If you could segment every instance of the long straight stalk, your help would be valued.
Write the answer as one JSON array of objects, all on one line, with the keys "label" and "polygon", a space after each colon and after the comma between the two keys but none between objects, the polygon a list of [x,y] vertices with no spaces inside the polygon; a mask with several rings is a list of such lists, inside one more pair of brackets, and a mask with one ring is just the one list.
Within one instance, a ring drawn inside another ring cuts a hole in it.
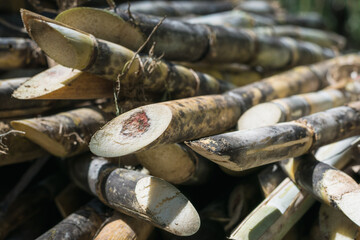
[{"label": "long straight stalk", "polygon": [[46,155],[46,151],[45,151],[37,145],[23,136],[22,132],[11,131],[13,130],[8,123],[4,122],[0,122],[0,165],[1,166],[18,163],[32,160]]},{"label": "long straight stalk", "polygon": [[[216,12],[220,12],[232,9],[235,6],[229,1],[214,1],[216,2],[208,1],[160,1],[159,0],[150,2],[144,1],[136,2],[132,2],[130,6],[130,12],[140,13],[158,16],[179,17],[189,15],[203,15]],[[120,10],[124,11],[128,9],[129,5],[126,3],[117,6],[115,12]]]},{"label": "long straight stalk", "polygon": [[335,108],[322,112],[316,113],[306,117],[290,122],[246,130],[242,130],[213,136],[193,141],[187,143],[193,150],[218,164],[233,170],[239,171],[302,155],[321,146],[352,136],[360,134],[360,102],[353,102],[348,105]]},{"label": "long straight stalk", "polygon": [[115,118],[106,125],[93,136],[89,146],[91,151],[97,155],[108,157],[120,156],[147,149],[163,144],[177,143],[182,141],[200,138],[201,137],[221,133],[234,126],[242,113],[251,107],[262,102],[301,93],[316,91],[328,85],[326,78],[327,69],[340,64],[360,61],[356,55],[349,55],[309,66],[302,66],[278,75],[273,76],[258,82],[226,92],[222,95],[217,95],[196,97],[173,101],[148,105],[129,111]]},{"label": "long straight stalk", "polygon": [[81,240],[85,240],[92,239],[95,235],[97,231],[101,226],[101,224],[105,221],[107,217],[113,210],[108,208],[104,205],[99,201],[99,200],[95,199],[90,202],[81,208],[64,219],[59,223],[36,239],[39,240],[60,240],[64,239]]},{"label": "long straight stalk", "polygon": [[105,122],[108,117],[105,113],[98,109],[94,108],[81,108],[60,113],[50,116],[38,118],[34,118],[12,121],[11,125],[14,129],[25,132],[25,137],[36,143],[55,156],[64,157],[72,156],[79,154],[88,150],[88,144],[93,133],[101,127]]},{"label": "long straight stalk", "polygon": [[359,87],[357,83],[349,83],[346,87],[338,89],[327,89],[312,93],[307,93],[278,99],[268,102],[256,105],[245,112],[239,119],[237,126],[238,130],[249,129],[277,124],[277,123],[291,121],[318,112],[328,110],[326,109],[337,107],[349,102],[359,100]]},{"label": "long straight stalk", "polygon": [[[243,30],[225,27],[200,24],[192,24],[176,20],[165,19],[153,34],[150,40],[143,49],[145,53],[149,52],[152,47],[152,43],[157,42],[153,50],[155,56],[164,56],[166,60],[189,61],[193,62],[200,61],[217,63],[224,62],[231,62],[244,63],[254,66],[261,66],[267,68],[283,68],[312,63],[336,56],[334,51],[327,48],[322,48],[315,44],[297,41],[289,38],[276,38],[260,36],[250,30]],[[130,15],[122,11],[113,12],[105,10],[90,8],[74,8],[63,12],[57,16],[57,20],[76,28],[90,33],[99,38],[117,43],[130,49],[136,51],[144,43],[148,36],[161,20],[160,18],[151,17],[144,15],[134,13]],[[101,19],[97,23],[92,19]],[[35,39],[40,46],[39,41]],[[25,21],[26,25],[30,24]]]},{"label": "long straight stalk", "polygon": [[86,154],[82,159],[69,161],[69,171],[75,183],[85,189],[87,189],[104,203],[113,208],[128,215],[145,220],[158,227],[179,236],[188,236],[193,234],[200,228],[200,220],[197,212],[188,199],[176,188],[162,179],[150,176],[136,171],[119,168],[105,160],[101,158],[90,159]]},{"label": "long straight stalk", "polygon": [[[293,182],[287,177],[260,205],[249,214],[231,234],[230,239],[244,240],[247,239],[251,240],[260,239],[264,240],[267,239],[271,240],[282,239],[290,228],[302,217],[315,201],[315,199],[305,192],[301,192]],[[354,145],[352,144],[358,137],[352,137],[320,148],[321,154],[317,155],[318,159],[327,163],[340,169],[353,159],[353,151]]]},{"label": "long straight stalk", "polygon": [[282,163],[283,168],[291,180],[303,189],[307,191],[317,199],[326,204],[340,210],[351,220],[360,227],[360,208],[357,206],[360,199],[360,186],[350,176],[343,172],[334,168],[327,164],[316,160],[314,156],[309,154],[294,159],[290,159]]},{"label": "long straight stalk", "polygon": [[[140,57],[134,52],[122,46],[109,42],[95,38],[91,35],[56,23],[54,21],[26,11],[22,11],[22,15],[30,35],[49,56],[62,65],[95,74],[112,81],[120,81],[121,87],[125,89],[122,93],[132,96],[140,90],[145,92],[160,93],[168,93],[173,99],[199,95],[220,93],[233,88],[232,84],[216,79],[209,75],[194,71],[185,67],[147,56]],[[54,39],[50,42],[48,38]]]}]

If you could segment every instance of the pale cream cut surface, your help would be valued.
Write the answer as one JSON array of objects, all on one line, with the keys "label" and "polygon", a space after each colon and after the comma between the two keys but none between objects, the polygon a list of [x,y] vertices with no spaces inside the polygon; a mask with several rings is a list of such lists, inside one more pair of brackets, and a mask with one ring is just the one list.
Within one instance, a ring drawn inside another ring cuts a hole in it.
[{"label": "pale cream cut surface", "polygon": [[170,184],[158,178],[149,176],[141,179],[136,185],[135,190],[136,197],[138,202],[143,209],[145,211],[151,214],[157,221],[166,225],[167,230],[180,236],[188,236],[197,232],[200,226],[200,218],[196,210],[191,203],[180,191]]},{"label": "pale cream cut surface", "polygon": [[[170,123],[172,118],[172,112],[167,106],[158,104],[149,105],[137,108],[120,115],[109,122],[105,125],[92,136],[89,146],[91,152],[99,156],[108,157],[117,157],[133,153],[145,147],[153,142],[166,130]],[[135,114],[143,111],[146,113],[149,126],[145,132],[141,133],[136,133],[136,130],[131,129],[131,125],[127,128],[127,132],[132,132],[131,136],[122,134],[124,122],[130,119]]]},{"label": "pale cream cut surface", "polygon": [[48,136],[48,135],[38,131],[36,125],[30,121],[24,120],[21,120],[17,121],[13,121],[12,120],[11,125],[15,130],[24,131],[25,133],[25,137],[26,137],[35,143],[39,145],[47,151],[54,155],[58,157],[63,157],[67,155],[68,153],[64,148],[63,146],[53,139]]},{"label": "pale cream cut surface", "polygon": [[145,38],[138,29],[137,29],[130,24],[126,22],[120,17],[116,15],[116,14],[106,10],[82,7],[80,8],[73,8],[63,12],[59,14],[56,18],[56,20],[66,24],[77,28],[81,30],[89,33],[93,35],[98,38],[122,45],[128,48],[133,50],[137,50],[141,46],[145,40]]},{"label": "pale cream cut surface", "polygon": [[238,121],[237,128],[238,130],[251,129],[266,126],[272,125],[280,122],[282,116],[282,112],[278,106],[276,104],[269,102],[270,103],[265,103],[257,105],[253,107],[248,110],[242,115]]},{"label": "pale cream cut surface", "polygon": [[57,65],[42,72],[36,75],[27,81],[23,84],[13,93],[13,97],[20,99],[29,99],[44,98],[48,94],[60,89],[64,88],[67,84],[71,82],[79,76],[82,72],[78,70],[70,68],[65,67],[60,65]]},{"label": "pale cream cut surface", "polygon": [[94,51],[94,40],[91,36],[60,25],[36,19],[30,19],[27,24],[33,39],[46,54],[57,62],[67,67],[79,69],[83,69],[87,67]]}]

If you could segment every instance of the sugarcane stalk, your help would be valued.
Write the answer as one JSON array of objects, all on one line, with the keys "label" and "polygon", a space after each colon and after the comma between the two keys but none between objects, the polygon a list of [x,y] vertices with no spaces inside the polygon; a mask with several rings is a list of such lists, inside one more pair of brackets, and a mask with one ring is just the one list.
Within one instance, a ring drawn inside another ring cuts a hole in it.
[{"label": "sugarcane stalk", "polygon": [[14,79],[0,80],[0,118],[6,118],[31,115],[35,114],[39,114],[47,111],[51,109],[64,107],[67,106],[72,105],[76,102],[66,101],[25,101],[13,98],[12,95],[13,91],[18,88],[21,84],[25,83],[28,78],[16,78]]},{"label": "sugarcane stalk", "polygon": [[87,108],[81,108],[56,114],[52,116],[11,121],[11,125],[14,129],[25,132],[25,137],[39,145],[47,151],[56,156],[63,157],[73,156],[79,154],[88,150],[88,144],[93,133],[105,122],[108,117],[105,113],[98,109],[89,107]]},{"label": "sugarcane stalk", "polygon": [[65,187],[59,194],[57,194],[54,200],[57,207],[63,218],[66,218],[77,210],[91,200],[91,197],[73,183],[71,183]]},{"label": "sugarcane stalk", "polygon": [[208,164],[208,161],[194,152],[184,144],[170,144],[162,146],[134,154],[138,160],[153,176],[161,178],[173,184],[182,184],[186,185],[199,184],[203,184],[208,180],[213,169],[212,165]]},{"label": "sugarcane stalk", "polygon": [[4,79],[21,78],[29,78],[39,73],[44,70],[46,69],[42,68],[21,68],[19,69],[14,69],[0,74],[0,79]]},{"label": "sugarcane stalk", "polygon": [[108,98],[113,97],[113,83],[106,81],[102,78],[95,75],[79,71],[79,70],[69,68],[59,65],[57,65],[42,72],[34,76],[19,86],[14,92],[12,96],[18,99],[87,99]]},{"label": "sugarcane stalk", "polygon": [[15,229],[30,218],[40,212],[42,208],[40,207],[52,201],[53,197],[65,186],[66,182],[64,178],[59,175],[54,175],[41,182],[35,187],[24,193],[20,195],[12,205],[8,208],[6,212],[2,212],[0,216],[0,239],[4,239],[8,234],[11,231]]},{"label": "sugarcane stalk", "polygon": [[133,218],[115,211],[114,214],[111,218],[107,220],[105,224],[97,234],[94,238],[94,240],[144,240],[148,239],[149,235],[153,230],[153,226],[146,222],[139,219]]},{"label": "sugarcane stalk", "polygon": [[259,15],[251,14],[241,10],[236,9],[229,11],[224,11],[217,13],[210,14],[196,17],[188,19],[186,21],[193,24],[205,24],[223,26],[241,28],[239,27],[246,28],[250,28],[264,26],[270,26],[275,25],[275,21],[273,19]]},{"label": "sugarcane stalk", "polygon": [[320,230],[322,235],[324,239],[339,240],[356,240],[360,239],[360,228],[346,217],[343,213],[323,203],[320,208],[319,214],[319,218]]},{"label": "sugarcane stalk", "polygon": [[[92,35],[86,34],[52,23],[32,19],[24,21],[30,26],[30,35],[36,39],[44,50],[46,52],[58,62],[68,67],[74,68],[98,75],[104,78],[115,81],[120,81],[123,95],[124,93],[131,97],[139,90],[152,93],[167,93],[172,99],[215,93],[221,93],[232,88],[232,84],[216,79],[209,75],[193,71],[179,65],[173,65],[164,61],[149,57],[140,57],[135,53],[119,45],[93,38]],[[60,55],[56,53],[59,49],[56,47],[65,48],[78,48],[82,50]],[[55,42],[43,41],[44,31],[56,38],[60,39]],[[66,41],[70,35],[74,41]],[[52,46],[47,43],[55,43],[58,47]]]},{"label": "sugarcane stalk", "polygon": [[97,155],[107,157],[112,157],[121,156],[151,148],[163,144],[176,143],[224,132],[235,125],[238,119],[244,111],[259,103],[282,97],[289,96],[296,94],[315,91],[327,86],[326,75],[327,69],[335,65],[344,63],[349,61],[352,62],[360,61],[356,55],[351,55],[337,58],[307,67],[305,66],[299,67],[281,74],[270,77],[259,82],[229,91],[222,95],[202,96],[167,102],[148,105],[129,111],[119,116],[112,120],[95,133],[91,140],[89,147],[92,152]]},{"label": "sugarcane stalk", "polygon": [[343,105],[349,102],[359,100],[358,96],[359,92],[357,83],[349,83],[346,87],[338,89],[327,89],[312,93],[307,93],[274,100],[270,102],[260,104],[253,107],[246,111],[239,119],[237,126],[238,130],[258,128],[259,127],[268,126],[282,122],[292,121],[301,117],[305,116]]},{"label": "sugarcane stalk", "polygon": [[[229,238],[232,239],[267,239],[271,240],[282,239],[290,229],[305,213],[312,205],[315,201],[315,199],[305,192],[301,192],[293,182],[287,177],[259,206],[255,209],[234,229]],[[353,159],[354,140],[357,140],[357,137],[352,137],[320,148],[321,154],[317,155],[318,159],[340,169]]]},{"label": "sugarcane stalk", "polygon": [[63,220],[45,233],[38,237],[37,240],[62,239],[66,239],[83,240],[92,239],[101,225],[113,210],[108,208],[104,205],[97,199],[94,199],[84,206]]},{"label": "sugarcane stalk", "polygon": [[37,145],[30,141],[24,137],[22,132],[12,131],[13,130],[8,123],[4,122],[0,122],[0,166],[18,163],[32,160],[42,156],[46,155],[45,151]]},{"label": "sugarcane stalk", "polygon": [[44,54],[39,50],[37,46],[33,41],[29,39],[19,38],[0,38],[0,70],[6,70],[24,67],[33,67],[46,66],[46,62]]},{"label": "sugarcane stalk", "polygon": [[360,133],[360,102],[352,102],[347,106],[343,106],[310,115],[291,122],[277,124],[253,129],[236,131],[204,138],[185,143],[196,152],[214,162],[230,169],[239,171],[303,155],[319,147]]},{"label": "sugarcane stalk", "polygon": [[275,188],[280,185],[280,184],[286,177],[286,175],[281,169],[278,165],[274,164],[270,166],[269,166],[263,170],[258,174],[258,178],[260,186],[264,196],[268,197]]},{"label": "sugarcane stalk", "polygon": [[198,214],[193,206],[180,191],[170,184],[159,178],[154,177],[135,171],[119,168],[105,160],[101,158],[90,159],[90,157],[85,155],[82,159],[69,161],[69,168],[70,174],[77,185],[89,190],[95,195],[104,203],[109,206],[132,217],[139,218],[149,222],[155,226],[180,236],[188,236],[193,234],[199,229],[200,221]]},{"label": "sugarcane stalk", "polygon": [[294,182],[303,189],[307,191],[320,201],[341,211],[351,220],[360,227],[360,212],[356,206],[360,198],[360,186],[349,176],[345,173],[325,163],[317,161],[314,156],[310,154],[307,154],[301,157],[282,162],[282,167],[293,182]]},{"label": "sugarcane stalk", "polygon": [[237,7],[238,8],[244,11],[261,15],[267,15],[269,16],[276,15],[282,12],[283,11],[277,2],[273,2],[257,0],[255,1],[243,1],[238,4]]},{"label": "sugarcane stalk", "polygon": [[[215,2],[203,1],[160,1],[158,0],[149,2],[145,1],[139,2],[131,2],[130,9],[131,13],[133,12],[159,16],[178,17],[190,15],[203,15],[212,13],[216,12],[220,12],[232,9],[235,5],[230,2],[224,1],[223,2],[219,1]],[[129,6],[126,2],[117,6],[116,11],[122,10],[123,11],[128,10]]]},{"label": "sugarcane stalk", "polygon": [[[166,60],[187,61],[193,62],[200,61],[213,63],[228,62],[244,63],[254,66],[261,66],[267,68],[284,68],[299,65],[312,63],[336,56],[334,51],[326,48],[322,48],[315,44],[297,41],[289,38],[276,38],[260,36],[256,35],[254,31],[237,29],[221,26],[216,26],[200,24],[192,24],[176,20],[164,19],[162,23],[152,35],[150,40],[142,50],[148,53],[152,47],[152,42],[156,42],[156,46],[153,49],[155,56],[164,56]],[[132,13],[131,17],[126,13],[119,10],[115,12],[105,10],[89,8],[73,8],[58,15],[56,19],[61,22],[90,33],[99,38],[117,43],[134,51],[140,48],[147,38],[149,34],[161,20],[154,17]],[[35,39],[42,49],[50,55],[48,51]],[[102,19],[98,23],[94,23],[93,19]],[[25,19],[25,25],[31,25]],[[30,35],[34,35],[31,31],[30,29]],[[126,38],[122,37],[126,33]],[[274,61],[275,57],[279,61]]]},{"label": "sugarcane stalk", "polygon": [[266,76],[270,76],[275,74],[274,71],[266,72],[262,72],[249,68],[248,66],[236,64],[208,64],[181,62],[180,64],[187,67],[200,72],[208,74],[218,79],[220,79],[233,84],[236,86],[242,86],[258,81]]},{"label": "sugarcane stalk", "polygon": [[312,42],[324,47],[335,47],[339,49],[343,49],[346,44],[346,39],[338,34],[327,31],[315,29],[301,27],[289,25],[280,25],[282,26],[260,27],[254,28],[253,31],[258,34],[264,36],[289,37],[305,41]]},{"label": "sugarcane stalk", "polygon": [[273,17],[273,19],[276,23],[278,25],[296,25],[311,28],[324,29],[325,27],[323,16],[318,13],[314,12],[309,12],[305,13],[306,12],[299,14],[289,14],[283,13],[285,14],[279,14]]}]

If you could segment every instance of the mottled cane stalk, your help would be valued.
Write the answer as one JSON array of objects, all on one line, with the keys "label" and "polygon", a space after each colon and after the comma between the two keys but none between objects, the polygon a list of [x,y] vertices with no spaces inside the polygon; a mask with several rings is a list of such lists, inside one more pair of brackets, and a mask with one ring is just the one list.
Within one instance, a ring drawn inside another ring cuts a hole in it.
[{"label": "mottled cane stalk", "polygon": [[101,226],[106,219],[114,210],[108,208],[104,205],[97,199],[95,199],[90,202],[81,208],[64,219],[52,228],[45,233],[36,239],[39,240],[60,240],[64,239],[81,240],[85,240],[92,239],[95,235],[97,231]]},{"label": "mottled cane stalk", "polygon": [[[327,48],[322,48],[317,45],[312,43],[299,41],[289,38],[276,38],[256,35],[253,31],[237,29],[221,26],[216,26],[201,24],[192,24],[176,20],[165,19],[153,34],[150,40],[143,49],[143,52],[148,52],[152,47],[152,43],[156,42],[153,52],[157,56],[164,56],[165,59],[170,60],[195,62],[200,61],[216,63],[228,63],[232,62],[243,63],[254,66],[260,66],[271,69],[284,68],[317,62],[329,58],[333,57],[337,54],[332,50]],[[126,13],[119,10],[115,13],[110,11],[98,9],[86,8],[73,8],[58,15],[57,20],[81,30],[91,33],[96,37],[116,43],[135,51],[144,43],[150,33],[161,19],[139,14],[132,14],[131,17]],[[102,19],[97,22],[93,19]],[[44,47],[35,39],[42,48]]]},{"label": "mottled cane stalk", "polygon": [[44,156],[47,152],[26,138],[24,137],[24,133],[18,132],[13,130],[7,122],[0,122],[0,166],[18,163],[28,161]]},{"label": "mottled cane stalk", "polygon": [[351,220],[360,227],[360,208],[357,206],[360,199],[360,186],[349,176],[345,173],[325,163],[316,160],[314,156],[309,154],[294,159],[290,159],[281,163],[283,168],[292,181],[311,194],[320,201],[341,211]]},{"label": "mottled cane stalk", "polygon": [[[18,99],[72,99],[87,99],[108,98],[113,97],[113,83],[95,75],[79,71],[79,70],[69,68],[59,65],[57,65],[42,72],[34,76],[19,86],[14,92],[12,96]],[[21,101],[25,103],[29,101]],[[42,101],[36,101],[41,103]]]},{"label": "mottled cane stalk", "polygon": [[[155,0],[157,1],[146,2],[148,1],[132,2],[130,6],[130,12],[140,13],[152,15],[156,16],[179,17],[190,15],[203,15],[230,10],[235,6],[229,1],[219,1],[215,2],[211,1],[163,1]],[[121,10],[125,11],[128,10],[129,6],[126,2],[117,6],[116,11]]]},{"label": "mottled cane stalk", "polygon": [[238,64],[205,64],[197,63],[181,62],[180,64],[187,67],[200,72],[208,74],[218,79],[220,79],[233,84],[236,86],[243,86],[261,80],[261,79],[275,74],[278,71],[267,71],[263,72],[252,69],[247,66]]},{"label": "mottled cane stalk", "polygon": [[0,239],[4,239],[8,234],[11,231],[15,229],[30,218],[35,215],[39,213],[44,205],[50,204],[57,193],[66,185],[67,181],[62,176],[58,175],[54,175],[46,179],[41,182],[34,187],[23,193],[19,196],[7,210],[6,212],[2,212],[0,216]]},{"label": "mottled cane stalk", "polygon": [[246,130],[236,131],[204,138],[185,143],[196,152],[214,162],[232,170],[239,171],[303,155],[319,147],[360,133],[360,102],[352,102],[347,106],[343,106],[310,115],[291,122],[283,123]]},{"label": "mottled cane stalk", "polygon": [[329,206],[323,203],[320,208],[319,214],[319,218],[320,232],[324,239],[341,240],[360,240],[360,228],[350,220],[340,211]]},{"label": "mottled cane stalk", "polygon": [[94,240],[146,240],[149,236],[153,230],[153,226],[145,221],[127,216],[118,212],[114,212],[113,216],[106,220],[103,227],[99,230],[97,234],[94,238]]},{"label": "mottled cane stalk", "polygon": [[255,13],[255,14],[271,16],[282,12],[283,11],[280,6],[277,2],[262,1],[256,0],[258,1],[244,1],[240,2],[237,6],[237,8],[250,13]]},{"label": "mottled cane stalk", "polygon": [[275,25],[275,21],[273,19],[259,15],[251,14],[241,10],[237,10],[225,11],[196,17],[188,19],[186,21],[193,24],[205,24],[223,26],[239,28],[251,28],[263,26],[270,26]]},{"label": "mottled cane stalk", "polygon": [[[182,66],[147,56],[140,57],[134,52],[122,46],[95,38],[91,35],[83,32],[54,23],[54,21],[45,19],[22,10],[24,22],[30,34],[44,51],[57,62],[67,67],[73,68],[97,75],[112,81],[119,80],[122,88],[128,89],[131,93],[134,89],[141,89],[145,92],[160,93],[166,93],[175,99],[199,95],[220,93],[233,88],[232,84],[216,79],[212,76],[191,70]],[[54,39],[50,42],[48,38]]]},{"label": "mottled cane stalk", "polygon": [[312,42],[320,46],[327,47],[335,47],[339,49],[343,49],[346,43],[346,39],[343,37],[335,33],[321,30],[301,27],[288,25],[283,25],[281,26],[259,27],[252,29],[255,33],[261,35],[265,36],[278,37],[289,37],[305,41]]},{"label": "mottled cane stalk", "polygon": [[46,66],[46,60],[45,56],[38,47],[32,40],[23,38],[0,38],[0,70],[6,70],[18,68],[29,67],[33,67]]},{"label": "mottled cane stalk", "polygon": [[[230,236],[230,239],[247,239],[278,240],[282,239],[295,223],[302,217],[315,201],[315,199],[305,192],[301,192],[293,182],[287,177],[267,198],[242,221],[233,231]],[[340,169],[342,168],[353,159],[353,143],[358,137],[352,137],[320,148],[321,153],[317,155],[318,159]]]},{"label": "mottled cane stalk", "polygon": [[121,156],[151,148],[163,144],[177,143],[187,140],[196,139],[205,136],[221,133],[234,126],[242,113],[254,105],[267,101],[296,94],[315,91],[327,86],[326,75],[328,69],[338,64],[343,64],[349,61],[354,62],[359,61],[359,57],[355,55],[349,55],[309,66],[302,66],[278,75],[273,76],[258,82],[239,88],[227,92],[222,95],[217,95],[196,97],[173,101],[148,105],[129,111],[112,120],[107,124],[93,136],[89,146],[91,151],[98,156],[111,157]]},{"label": "mottled cane stalk", "polygon": [[280,185],[280,184],[286,177],[286,175],[278,165],[274,164],[270,166],[269,166],[263,170],[258,174],[258,178],[264,197],[268,197],[275,188]]},{"label": "mottled cane stalk", "polygon": [[69,161],[69,171],[75,183],[85,189],[89,190],[95,195],[104,203],[109,206],[132,217],[139,218],[149,222],[155,226],[180,236],[188,236],[193,234],[199,229],[200,221],[198,214],[193,206],[180,191],[173,186],[162,179],[150,176],[136,171],[119,168],[105,160],[101,158],[92,159],[86,155],[83,158]]},{"label": "mottled cane stalk", "polygon": [[208,180],[213,169],[211,164],[201,156],[194,152],[184,144],[168,144],[134,154],[138,160],[153,176],[161,178],[173,184],[183,184],[185,185],[202,184]]},{"label": "mottled cane stalk", "polygon": [[64,107],[75,103],[68,101],[25,101],[16,99],[12,97],[13,91],[18,88],[21,84],[25,83],[28,78],[16,78],[12,79],[0,80],[0,118],[7,118],[14,117],[23,116],[42,113],[51,109]]},{"label": "mottled cane stalk", "polygon": [[246,111],[240,118],[237,125],[237,130],[247,129],[251,129],[276,124],[281,122],[285,122],[295,120],[301,117],[305,116],[343,105],[349,102],[359,100],[359,87],[357,83],[349,83],[346,88],[336,89],[328,89],[312,93],[307,93],[274,100],[270,102],[260,104],[253,107]]},{"label": "mottled cane stalk", "polygon": [[60,113],[51,116],[11,121],[11,126],[15,129],[25,132],[25,137],[38,144],[47,151],[56,156],[63,157],[73,156],[79,154],[88,150],[88,144],[92,135],[99,129],[101,125],[105,123],[108,116],[103,112],[95,108],[81,108]]}]

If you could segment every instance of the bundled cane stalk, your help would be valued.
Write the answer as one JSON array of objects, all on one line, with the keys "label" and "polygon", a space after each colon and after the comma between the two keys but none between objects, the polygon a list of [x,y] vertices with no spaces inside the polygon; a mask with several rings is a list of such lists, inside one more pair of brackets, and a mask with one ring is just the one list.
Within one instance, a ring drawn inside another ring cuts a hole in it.
[{"label": "bundled cane stalk", "polygon": [[89,156],[85,155],[80,159],[69,161],[69,171],[75,183],[98,197],[105,204],[119,211],[131,216],[142,219],[149,222],[155,226],[180,236],[188,236],[193,234],[200,228],[200,220],[197,212],[193,206],[180,191],[170,184],[161,179],[144,174],[136,171],[119,168],[105,160],[100,158],[91,159]]},{"label": "bundled cane stalk", "polygon": [[[92,99],[113,97],[113,83],[95,75],[79,71],[75,69],[67,68],[61,65],[57,65],[42,72],[34,76],[23,83],[15,90],[12,96],[15,98],[27,100],[32,99]],[[21,101],[24,102],[33,102],[31,101]],[[39,102],[46,102],[44,101],[36,101]]]},{"label": "bundled cane stalk", "polygon": [[357,207],[357,203],[360,198],[360,186],[349,176],[345,173],[325,163],[316,160],[314,156],[310,154],[309,154],[293,159],[281,163],[283,168],[292,181],[294,182],[303,189],[310,193],[322,202],[339,210],[344,213],[347,217],[360,227],[360,208]]},{"label": "bundled cane stalk", "polygon": [[107,219],[102,227],[94,238],[94,240],[146,240],[149,236],[153,230],[153,226],[145,221],[127,216],[118,212],[114,212],[113,216]]},{"label": "bundled cane stalk", "polygon": [[319,147],[360,133],[360,102],[353,102],[348,105],[335,108],[322,112],[316,113],[306,117],[301,118],[295,121],[246,130],[242,130],[208,137],[194,141],[186,142],[193,150],[218,164],[233,170],[239,171],[302,155],[310,151]]},{"label": "bundled cane stalk", "polygon": [[[259,36],[250,30],[242,30],[218,26],[199,24],[192,24],[175,20],[165,19],[155,32],[151,35],[151,39],[142,50],[147,53],[152,47],[152,42],[157,42],[153,50],[156,56],[163,55],[166,60],[189,61],[193,62],[200,61],[216,63],[227,62],[231,62],[244,63],[255,66],[261,66],[267,68],[283,68],[305,64],[309,64],[330,58],[335,56],[336,54],[333,50],[322,48],[315,44],[297,41],[289,38],[275,38]],[[134,51],[139,49],[152,31],[161,20],[156,18],[134,13],[130,15],[121,11],[112,12],[105,10],[90,8],[73,8],[58,15],[56,19],[61,22],[90,33],[99,38],[120,44]],[[51,56],[45,48],[35,39],[40,47]],[[98,19],[96,23],[92,19]],[[278,61],[272,61],[275,57]],[[25,20],[26,25],[30,24]],[[128,36],[125,38],[121,36]]]},{"label": "bundled cane stalk", "polygon": [[78,210],[67,217],[55,226],[36,239],[39,240],[53,240],[62,239],[85,240],[90,239],[94,237],[97,231],[105,220],[110,214],[113,210],[108,208],[96,199],[95,199],[90,202]]},{"label": "bundled cane stalk", "polygon": [[[230,239],[270,239],[268,240],[282,239],[289,230],[305,213],[312,205],[316,201],[311,196],[305,192],[301,192],[293,182],[287,177],[265,200],[244,219],[240,225],[235,228],[231,234]],[[353,150],[355,146],[354,142],[359,137],[352,137],[323,147],[321,147],[317,155],[318,159],[328,164],[340,169],[342,168],[354,158],[353,154]]]},{"label": "bundled cane stalk", "polygon": [[[22,15],[30,35],[49,56],[62,65],[95,74],[112,81],[120,81],[121,87],[125,89],[122,93],[131,96],[140,88],[145,92],[160,93],[166,92],[173,98],[178,98],[215,93],[220,93],[233,88],[232,84],[218,80],[209,75],[195,72],[190,69],[177,65],[172,64],[158,59],[145,56],[140,58],[138,54],[126,48],[116,44],[98,39],[95,39],[92,35],[58,24],[53,21],[23,10]],[[48,37],[54,38],[54,41],[48,41]],[[63,54],[58,54],[60,50]]]},{"label": "bundled cane stalk", "polygon": [[55,156],[64,157],[72,156],[84,152],[88,150],[88,144],[93,133],[101,127],[105,122],[108,117],[105,113],[98,109],[89,107],[87,108],[81,108],[56,114],[51,116],[45,117],[17,120],[12,121],[11,125],[14,129],[25,132],[25,137],[36,143]]},{"label": "bundled cane stalk", "polygon": [[[130,6],[130,11],[133,12],[159,16],[178,17],[190,15],[202,15],[230,10],[235,6],[232,3],[227,1],[218,1],[214,2],[204,1],[162,1],[156,0],[158,1],[148,1],[132,2]],[[129,5],[126,3],[117,6],[115,11],[123,10],[124,11],[129,9]]]},{"label": "bundled cane stalk", "polygon": [[148,105],[127,112],[110,121],[102,129],[95,133],[91,140],[89,147],[92,152],[97,155],[107,157],[113,157],[120,156],[147,149],[163,144],[175,143],[187,140],[195,139],[205,136],[221,133],[234,126],[236,122],[243,112],[258,103],[296,94],[315,91],[327,86],[326,75],[328,69],[338,64],[343,64],[349,62],[356,62],[360,60],[355,54],[337,58],[314,65],[299,67],[281,74],[270,77],[259,82],[229,91],[221,95],[204,96]]},{"label": "bundled cane stalk", "polygon": [[286,98],[277,99],[270,102],[260,104],[253,107],[246,111],[240,118],[237,125],[238,130],[256,128],[293,120],[312,114],[332,108],[337,107],[349,102],[359,100],[359,87],[357,82],[349,82],[344,88],[336,89],[328,89],[312,93],[307,93],[293,96]]},{"label": "bundled cane stalk", "polygon": [[0,166],[8,165],[26,161],[29,161],[45,155],[46,153],[42,148],[30,141],[24,137],[25,132],[14,131],[7,122],[0,122]]}]

